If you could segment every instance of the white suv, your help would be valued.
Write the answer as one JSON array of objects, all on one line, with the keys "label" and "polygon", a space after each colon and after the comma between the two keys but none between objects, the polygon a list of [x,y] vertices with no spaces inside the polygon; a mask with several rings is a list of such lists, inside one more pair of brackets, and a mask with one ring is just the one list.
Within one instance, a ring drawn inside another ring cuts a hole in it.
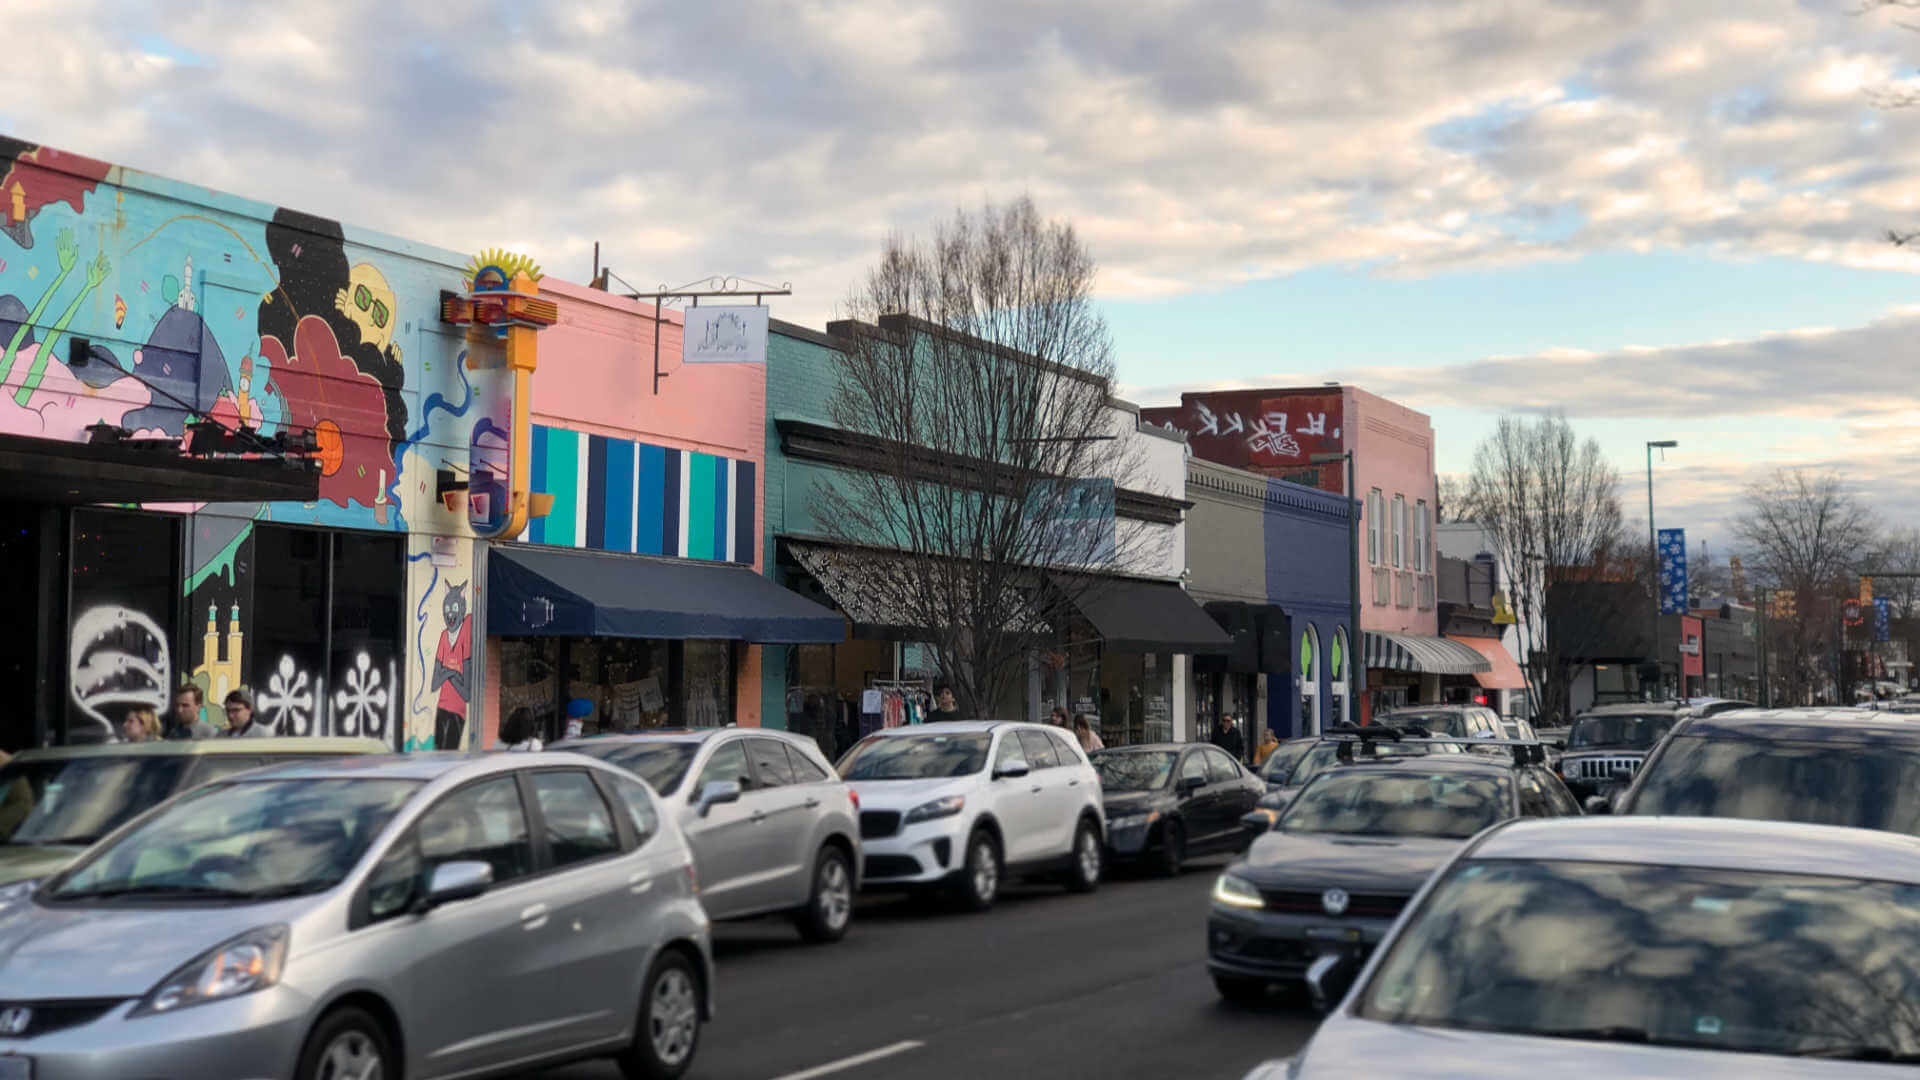
[{"label": "white suv", "polygon": [[984,911],[993,904],[1005,877],[1060,874],[1070,890],[1085,892],[1098,887],[1104,833],[1099,775],[1076,744],[1060,730],[1037,724],[985,722],[941,722],[882,730],[858,742],[839,762],[839,771],[859,797],[865,884],[874,888],[946,888],[963,907]]}]

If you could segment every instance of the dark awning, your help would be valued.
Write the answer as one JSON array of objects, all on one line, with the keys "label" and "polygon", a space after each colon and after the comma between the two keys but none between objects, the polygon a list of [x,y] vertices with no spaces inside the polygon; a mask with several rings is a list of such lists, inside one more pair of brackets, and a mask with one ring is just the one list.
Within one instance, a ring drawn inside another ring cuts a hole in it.
[{"label": "dark awning", "polygon": [[1234,641],[1181,587],[1173,583],[1104,576],[1056,576],[1056,581],[1101,636],[1107,648],[1125,652],[1162,652],[1200,654],[1223,654],[1231,651]]},{"label": "dark awning", "polygon": [[296,467],[279,458],[229,459],[194,458],[170,450],[111,443],[84,443],[0,433],[0,488],[9,498],[67,504],[290,501],[311,502],[318,498],[318,474],[307,467]]},{"label": "dark awning", "polygon": [[[923,562],[908,553],[870,547],[804,541],[783,538],[783,547],[853,623],[854,637],[924,641],[933,635],[908,598],[919,595]],[[1004,624],[1013,633],[1040,634],[1047,627],[1029,611]]]},{"label": "dark awning", "polygon": [[1230,649],[1222,653],[1195,656],[1192,669],[1197,673],[1257,674],[1260,670],[1260,628],[1258,616],[1261,606],[1240,602],[1216,602],[1204,604],[1204,610],[1231,639]]},{"label": "dark awning", "polygon": [[505,635],[737,640],[771,644],[838,643],[846,638],[843,617],[782,587],[741,565],[520,545],[494,545],[488,556],[488,634]]}]

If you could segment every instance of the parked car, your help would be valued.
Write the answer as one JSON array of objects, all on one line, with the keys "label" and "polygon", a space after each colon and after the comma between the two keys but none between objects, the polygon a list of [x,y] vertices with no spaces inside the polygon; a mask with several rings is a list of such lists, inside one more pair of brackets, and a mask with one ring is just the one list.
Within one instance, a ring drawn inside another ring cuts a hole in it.
[{"label": "parked car", "polygon": [[1578,815],[1578,803],[1539,761],[1539,746],[1511,744],[1505,755],[1461,754],[1363,760],[1320,774],[1287,807],[1275,829],[1255,841],[1244,860],[1231,865],[1217,880],[1208,919],[1208,967],[1220,995],[1230,1000],[1258,999],[1274,984],[1300,984],[1320,955],[1364,955],[1380,941],[1428,876],[1456,853],[1463,842],[1493,824],[1516,817]]},{"label": "parked car", "polygon": [[1428,705],[1399,708],[1376,717],[1376,724],[1399,728],[1418,727],[1433,735],[1457,738],[1506,738],[1500,716],[1489,707],[1472,705]]},{"label": "parked car", "polygon": [[324,757],[389,753],[391,748],[376,738],[278,737],[270,739],[211,739],[69,746],[22,751],[0,767],[0,901],[67,866],[89,845],[128,820],[183,791],[229,775],[275,763]]},{"label": "parked car", "polygon": [[1724,817],[1802,822],[1920,834],[1920,727],[1899,715],[1830,708],[1737,711],[1682,720],[1648,759],[1634,783],[1612,807],[1595,806],[1619,814]]},{"label": "parked car", "polygon": [[1457,742],[1431,741],[1405,734],[1401,729],[1382,725],[1369,725],[1361,727],[1337,727],[1322,735],[1288,741],[1270,757],[1262,777],[1268,791],[1258,799],[1253,810],[1241,818],[1242,829],[1256,836],[1272,827],[1293,797],[1311,780],[1325,770],[1351,761],[1424,755],[1432,753],[1464,754],[1465,748]]},{"label": "parked car", "polygon": [[1430,883],[1355,981],[1351,960],[1328,958],[1313,971],[1316,997],[1340,1002],[1292,1061],[1266,1063],[1247,1080],[1319,1080],[1375,1076],[1525,1080],[1574,1067],[1583,1075],[1678,1079],[1704,1076],[1827,1078],[1897,1076],[1920,1059],[1920,1027],[1913,1022],[1911,957],[1920,952],[1920,921],[1913,918],[1914,895],[1920,888],[1920,841],[1870,831],[1781,823],[1642,818],[1629,821],[1517,821],[1492,829],[1464,848]]},{"label": "parked car", "polygon": [[1558,767],[1567,786],[1578,798],[1586,799],[1623,790],[1645,758],[1674,725],[1690,713],[1685,705],[1647,703],[1602,706],[1579,715],[1571,726]]},{"label": "parked car", "polygon": [[960,906],[977,911],[990,909],[1007,877],[1059,876],[1071,890],[1093,891],[1102,871],[1103,818],[1100,779],[1080,747],[1060,729],[1037,724],[967,721],[884,729],[861,740],[839,761],[839,774],[851,783],[860,801],[865,884],[874,888],[944,889]]},{"label": "parked car", "polygon": [[1103,790],[1108,856],[1120,861],[1149,861],[1163,876],[1178,876],[1188,855],[1242,850],[1248,839],[1240,820],[1264,793],[1266,785],[1224,751],[1214,746],[1176,743],[1133,746],[1097,751],[1090,756]]},{"label": "parked car", "polygon": [[700,878],[701,900],[716,921],[789,912],[802,936],[817,943],[840,940],[849,927],[860,876],[858,801],[812,740],[774,729],[695,729],[575,739],[555,743],[550,749],[584,754],[624,768],[648,782],[676,820],[693,851]]},{"label": "parked car", "polygon": [[1692,715],[1705,717],[1736,710],[1758,708],[1754,703],[1740,700],[1715,697],[1696,697],[1687,699],[1686,703]]},{"label": "parked car", "polygon": [[127,823],[29,895],[0,908],[0,1014],[11,1018],[0,1048],[14,1075],[53,1080],[75,1077],[447,1077],[508,1072],[584,1057],[614,1057],[628,1077],[678,1077],[693,1061],[702,1022],[711,1016],[713,979],[708,918],[698,902],[692,856],[669,812],[632,775],[581,755],[418,754],[273,766],[199,787]]}]

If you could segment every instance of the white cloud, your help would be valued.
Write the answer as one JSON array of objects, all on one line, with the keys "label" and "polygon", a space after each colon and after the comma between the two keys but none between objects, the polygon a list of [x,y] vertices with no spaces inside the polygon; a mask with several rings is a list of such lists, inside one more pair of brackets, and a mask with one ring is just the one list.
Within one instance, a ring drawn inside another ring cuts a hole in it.
[{"label": "white cloud", "polygon": [[1737,11],[1688,0],[1471,2],[1308,0],[1285,4],[1068,0],[958,5],[861,0],[798,7],[772,0],[662,12],[594,3],[444,5],[390,0],[285,6],[222,0],[177,11],[95,0],[21,2],[9,10],[10,55],[5,108],[21,136],[458,249],[524,235],[555,272],[584,278],[591,242],[648,282],[725,270],[794,279],[793,317],[823,318],[889,228],[919,228],[956,206],[1032,191],[1048,212],[1077,219],[1104,266],[1110,295],[1159,296],[1332,264],[1372,263],[1397,277],[1610,250],[1682,249],[1912,269],[1911,257],[1882,243],[1884,228],[1913,219],[1920,180],[1920,110],[1875,112],[1867,90],[1905,70],[1914,42],[1884,20],[1853,18],[1844,4],[1752,0]]}]

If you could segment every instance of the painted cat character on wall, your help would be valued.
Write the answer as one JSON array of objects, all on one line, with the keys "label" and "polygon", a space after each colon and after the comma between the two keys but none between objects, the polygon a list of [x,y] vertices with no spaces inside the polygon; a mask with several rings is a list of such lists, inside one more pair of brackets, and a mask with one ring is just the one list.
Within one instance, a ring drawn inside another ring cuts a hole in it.
[{"label": "painted cat character on wall", "polygon": [[442,612],[445,625],[436,652],[432,687],[438,691],[435,730],[435,749],[445,750],[461,749],[467,713],[469,689],[467,669],[472,650],[466,592],[468,585],[448,583],[443,599]]}]

